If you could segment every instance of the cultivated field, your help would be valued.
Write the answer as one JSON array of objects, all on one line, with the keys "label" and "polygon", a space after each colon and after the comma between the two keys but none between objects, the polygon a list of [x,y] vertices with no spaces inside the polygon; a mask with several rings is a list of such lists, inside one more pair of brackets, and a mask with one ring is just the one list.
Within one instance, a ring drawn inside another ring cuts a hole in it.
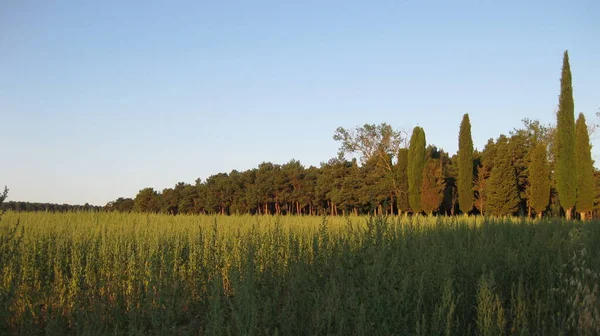
[{"label": "cultivated field", "polygon": [[390,334],[413,335],[523,335],[600,334],[599,294],[600,254],[600,222],[524,221],[514,218],[505,219],[424,217],[376,218],[356,217],[342,218],[247,216],[214,217],[105,213],[9,213],[4,214],[0,226],[0,334],[96,335],[101,334],[142,335],[154,334],[293,335],[385,335]]}]

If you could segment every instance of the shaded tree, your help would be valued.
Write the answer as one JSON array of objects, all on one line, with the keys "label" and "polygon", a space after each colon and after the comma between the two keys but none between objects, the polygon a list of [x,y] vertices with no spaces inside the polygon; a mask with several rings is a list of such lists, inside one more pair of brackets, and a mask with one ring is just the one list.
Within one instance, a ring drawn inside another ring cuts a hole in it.
[{"label": "shaded tree", "polygon": [[582,220],[585,220],[588,212],[592,211],[594,203],[594,171],[593,162],[591,156],[591,148],[588,131],[584,115],[580,112],[576,124],[576,151],[577,183],[577,195],[576,208],[580,215]]}]

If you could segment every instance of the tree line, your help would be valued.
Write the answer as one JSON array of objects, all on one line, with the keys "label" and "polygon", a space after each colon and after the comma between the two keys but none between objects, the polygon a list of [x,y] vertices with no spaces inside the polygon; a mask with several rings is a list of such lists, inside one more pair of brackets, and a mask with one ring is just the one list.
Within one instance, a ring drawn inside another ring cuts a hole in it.
[{"label": "tree line", "polygon": [[600,199],[600,174],[593,166],[588,128],[584,115],[580,113],[575,123],[574,103],[568,52],[564,51],[556,125],[544,125],[536,120],[524,119],[522,126],[488,141],[482,150],[475,150],[472,142],[470,117],[465,113],[458,129],[458,152],[452,156],[434,145],[427,145],[425,129],[416,126],[410,134],[396,130],[385,122],[379,125],[368,124],[350,129],[339,127],[332,138],[340,143],[338,156],[316,166],[305,167],[296,159],[281,165],[266,161],[252,169],[212,175],[205,180],[197,179],[194,184],[179,182],[173,187],[160,191],[149,187],[143,189],[133,198],[119,198],[105,205],[103,210],[126,212],[130,211],[174,214],[265,214],[322,215],[423,213],[433,215],[480,214],[499,216],[511,215],[534,216],[578,216],[584,219],[597,212]]},{"label": "tree line", "polygon": [[9,202],[0,203],[0,210],[5,211],[9,210],[14,211],[37,211],[60,212],[87,211],[101,211],[106,208],[102,206],[91,205],[87,203],[83,205],[60,204],[52,203],[27,202],[21,201],[7,201]]},{"label": "tree line", "polygon": [[376,125],[369,124],[350,130],[339,127],[332,138],[341,143],[339,156],[317,166],[304,167],[300,162],[293,160],[283,165],[265,162],[254,169],[212,175],[204,181],[198,179],[194,185],[182,183],[159,192],[151,188],[142,189],[134,199],[120,198],[106,205],[106,210],[177,213],[231,214],[235,213],[321,215],[426,213],[443,215],[470,214],[541,216],[545,214],[570,218],[575,210],[583,220],[597,209],[600,192],[598,173],[593,166],[587,123],[582,113],[575,123],[573,96],[568,51],[564,52],[556,126],[542,125],[539,121],[523,119],[523,126],[495,139],[490,139],[481,151],[474,150],[469,115],[464,115],[459,128],[459,150],[452,156],[433,145],[427,146],[425,130],[415,126],[410,137],[386,124]]}]

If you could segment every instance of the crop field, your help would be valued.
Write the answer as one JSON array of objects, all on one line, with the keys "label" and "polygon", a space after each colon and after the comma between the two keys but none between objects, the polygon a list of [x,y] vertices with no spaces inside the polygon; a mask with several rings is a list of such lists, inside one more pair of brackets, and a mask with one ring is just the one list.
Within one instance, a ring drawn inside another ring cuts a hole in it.
[{"label": "crop field", "polygon": [[553,220],[535,221],[513,218],[497,219],[481,217],[315,217],[285,216],[172,216],[162,215],[78,212],[61,214],[7,212],[0,223],[0,334],[35,335],[157,335],[330,335],[595,335],[600,334],[600,223]]}]

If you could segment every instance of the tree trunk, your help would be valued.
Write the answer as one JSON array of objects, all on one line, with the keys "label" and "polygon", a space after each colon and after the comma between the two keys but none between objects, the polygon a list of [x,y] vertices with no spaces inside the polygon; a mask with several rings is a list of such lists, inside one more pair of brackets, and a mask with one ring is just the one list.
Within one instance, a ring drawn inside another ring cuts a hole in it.
[{"label": "tree trunk", "polygon": [[394,214],[393,207],[393,202],[390,202],[390,215],[393,215]]},{"label": "tree trunk", "polygon": [[531,206],[528,206],[528,218],[531,218],[531,214],[532,210]]},{"label": "tree trunk", "polygon": [[580,212],[581,221],[586,221],[587,217],[587,212]]},{"label": "tree trunk", "polygon": [[572,208],[568,208],[570,209],[565,209],[565,212],[566,220],[571,220],[572,216]]},{"label": "tree trunk", "polygon": [[537,217],[538,219],[542,219],[543,212],[542,214],[541,210],[538,214],[537,212]]}]

